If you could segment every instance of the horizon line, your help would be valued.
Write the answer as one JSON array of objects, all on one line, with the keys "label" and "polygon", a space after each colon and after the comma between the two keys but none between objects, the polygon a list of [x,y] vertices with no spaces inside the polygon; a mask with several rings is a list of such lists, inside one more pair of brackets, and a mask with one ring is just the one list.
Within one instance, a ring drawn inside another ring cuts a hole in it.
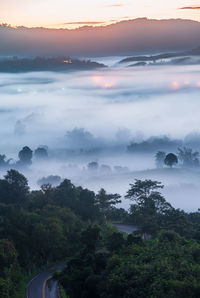
[{"label": "horizon line", "polygon": [[[103,21],[86,21],[68,22],[57,24],[35,26],[17,25],[15,26],[8,23],[0,23],[0,28],[5,27],[3,28],[22,29],[20,28],[29,29],[39,29],[60,30],[65,30],[72,31],[83,28],[99,28],[106,27],[124,22],[128,22],[140,20],[153,21],[189,21],[193,22],[200,23],[200,21],[186,18],[162,18],[164,19],[156,18],[140,17],[127,19],[127,17],[124,17],[124,19]],[[82,25],[84,26],[77,26],[76,28],[72,28],[58,27],[59,28],[52,27],[54,26],[65,25],[63,26],[72,25]]]}]

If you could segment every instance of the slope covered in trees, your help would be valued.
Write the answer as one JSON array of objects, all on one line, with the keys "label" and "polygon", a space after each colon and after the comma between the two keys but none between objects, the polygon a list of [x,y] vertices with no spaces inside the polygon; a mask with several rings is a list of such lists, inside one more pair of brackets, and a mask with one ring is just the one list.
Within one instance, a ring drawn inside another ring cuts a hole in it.
[{"label": "slope covered in trees", "polygon": [[[149,180],[136,180],[127,192],[126,198],[132,200],[129,212],[115,206],[120,200],[120,196],[116,194],[108,194],[103,188],[96,194],[90,190],[74,186],[67,178],[55,188],[49,184],[42,185],[40,190],[30,190],[27,179],[16,170],[10,170],[0,182],[0,261],[1,265],[0,278],[0,288],[1,298],[20,298],[21,282],[25,276],[32,274],[44,266],[60,261],[67,260],[67,266],[62,273],[55,275],[69,297],[178,297],[199,297],[200,291],[200,212],[188,213],[174,208],[167,202],[161,193],[163,186],[160,182]],[[138,230],[128,236],[124,235],[116,230],[117,229],[107,221],[119,221],[137,226]]]},{"label": "slope covered in trees", "polygon": [[[87,225],[87,222],[104,222],[104,214],[101,213],[100,206],[93,191],[80,187],[76,187],[68,180],[64,180],[59,186],[54,188],[49,184],[43,185],[39,191],[31,191],[28,185],[28,181],[22,174],[15,170],[10,170],[0,182],[0,262],[1,266],[0,281],[0,288],[1,298],[8,297],[18,297],[19,283],[23,276],[32,272],[41,267],[60,260],[64,260],[73,251],[79,250],[81,230]],[[114,202],[114,197],[111,203],[107,203],[106,196],[110,201],[110,196],[103,190],[104,201],[101,200],[101,193],[99,193],[98,200],[102,201],[101,206],[106,211]]]},{"label": "slope covered in trees", "polygon": [[[157,298],[162,297],[199,297],[200,293],[200,280],[199,276],[200,268],[200,256],[199,229],[198,225],[200,216],[199,212],[191,214],[187,214],[183,211],[174,209],[165,199],[158,190],[164,188],[158,181],[144,180],[146,181],[136,180],[127,193],[127,197],[133,201],[129,214],[125,215],[124,219],[138,226],[138,231],[128,236],[123,235],[118,232],[112,233],[106,240],[105,245],[106,249],[102,250],[97,250],[97,244],[101,237],[100,232],[96,227],[89,227],[83,235],[82,242],[83,246],[81,250],[68,260],[68,265],[62,273],[56,276],[70,297],[76,298],[95,297],[100,298],[153,297]],[[93,246],[87,246],[92,240]],[[87,234],[87,242],[84,240]]]}]

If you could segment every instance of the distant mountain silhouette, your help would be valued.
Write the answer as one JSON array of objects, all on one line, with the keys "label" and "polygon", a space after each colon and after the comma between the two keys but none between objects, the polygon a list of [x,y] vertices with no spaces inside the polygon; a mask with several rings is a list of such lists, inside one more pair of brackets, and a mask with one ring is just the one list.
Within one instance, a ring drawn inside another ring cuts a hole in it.
[{"label": "distant mountain silhouette", "polygon": [[72,59],[68,57],[46,58],[42,57],[37,57],[33,59],[29,58],[20,59],[16,57],[13,57],[13,59],[0,59],[0,72],[15,73],[25,72],[42,71],[54,71],[61,72],[81,70],[93,70],[97,68],[101,68],[106,66],[106,65],[95,62],[89,60],[85,61],[84,60]]},{"label": "distant mountain silhouette", "polygon": [[200,47],[197,47],[197,48],[190,50],[179,52],[169,53],[165,53],[156,55],[140,56],[129,57],[121,60],[119,63],[137,62],[139,63],[134,64],[134,66],[145,65],[145,62],[150,61],[154,62],[155,61],[163,59],[167,59],[174,58],[183,57],[182,59],[184,60],[188,58],[188,57],[185,56],[200,56]]},{"label": "distant mountain silhouette", "polygon": [[102,27],[90,27],[88,26],[73,30],[63,29],[31,28],[21,27],[13,28],[5,25],[0,26],[0,55],[20,55],[24,56],[31,55],[54,55],[59,56],[68,55],[74,57],[78,57],[118,55],[127,55],[153,53],[185,50],[198,47],[200,44],[200,23],[192,20],[173,19],[167,20],[150,20],[144,18],[126,21]]}]

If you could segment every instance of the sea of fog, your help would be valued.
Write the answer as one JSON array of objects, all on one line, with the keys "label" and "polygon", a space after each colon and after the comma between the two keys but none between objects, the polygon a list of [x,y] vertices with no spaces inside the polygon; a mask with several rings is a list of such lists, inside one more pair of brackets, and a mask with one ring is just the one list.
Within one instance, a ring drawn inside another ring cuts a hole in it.
[{"label": "sea of fog", "polygon": [[[49,147],[49,160],[43,163],[33,162],[32,166],[25,173],[29,179],[31,187],[38,188],[37,180],[48,175],[58,175],[64,178],[71,179],[73,183],[98,191],[102,187],[111,192],[118,192],[123,196],[128,189],[129,183],[133,183],[135,178],[143,179],[147,178],[156,179],[162,182],[167,186],[163,192],[166,197],[175,207],[190,211],[200,208],[200,171],[175,169],[170,172],[167,168],[162,171],[155,170],[154,156],[152,153],[146,154],[133,154],[127,153],[127,147],[132,139],[140,141],[152,136],[166,135],[172,138],[184,138],[188,133],[200,131],[200,68],[197,64],[193,66],[162,66],[130,67],[122,68],[117,66],[94,71],[71,72],[67,73],[44,72],[15,74],[0,74],[0,153],[17,160],[18,151],[24,146],[28,146],[33,150],[42,144]],[[87,164],[92,161],[96,161],[101,165],[108,165],[111,170],[92,173],[87,171]],[[128,208],[130,202],[123,199],[122,206]],[[1,176],[5,174],[2,170]]]}]

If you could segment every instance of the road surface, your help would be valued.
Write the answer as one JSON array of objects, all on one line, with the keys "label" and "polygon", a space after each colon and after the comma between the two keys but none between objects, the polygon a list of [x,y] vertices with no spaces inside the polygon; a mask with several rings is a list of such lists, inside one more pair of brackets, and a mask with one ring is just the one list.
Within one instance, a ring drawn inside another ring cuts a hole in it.
[{"label": "road surface", "polygon": [[139,229],[135,226],[128,225],[122,224],[114,224],[120,232],[123,232],[129,235],[130,234],[133,232],[138,230]]},{"label": "road surface", "polygon": [[26,290],[26,298],[60,298],[58,288],[58,282],[51,279],[52,275],[56,272],[60,272],[64,269],[65,265],[66,264],[62,263],[53,266],[50,268],[40,273],[31,279],[28,284]]},{"label": "road surface", "polygon": [[46,286],[45,289],[45,298],[60,298],[58,286],[58,281],[55,281],[51,279],[51,280],[48,281]]},{"label": "road surface", "polygon": [[[63,262],[62,264],[58,264],[40,273],[31,280],[29,282],[27,286],[26,293],[26,298],[60,298],[58,288],[58,282],[51,279],[52,275],[56,272],[60,272],[64,269],[65,265]],[[131,234],[133,232],[137,230],[137,227],[129,225],[118,224],[114,224],[120,232],[123,232],[127,234]]]}]

